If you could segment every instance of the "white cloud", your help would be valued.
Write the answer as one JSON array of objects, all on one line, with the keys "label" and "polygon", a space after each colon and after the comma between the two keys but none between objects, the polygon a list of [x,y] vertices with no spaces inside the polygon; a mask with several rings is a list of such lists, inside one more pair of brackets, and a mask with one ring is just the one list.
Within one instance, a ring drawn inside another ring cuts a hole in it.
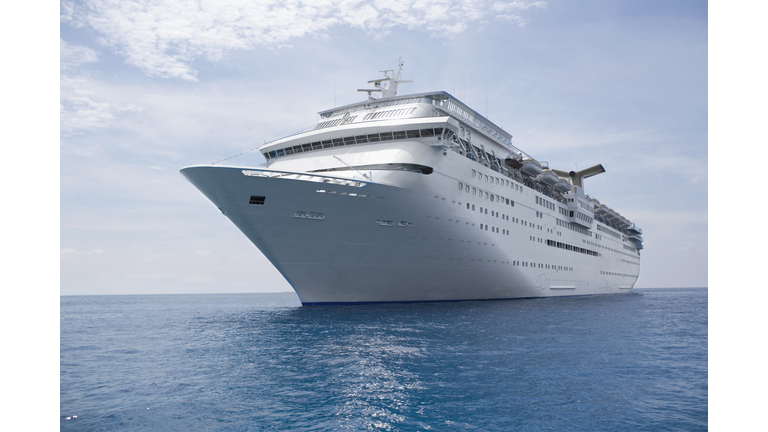
[{"label": "white cloud", "polygon": [[96,62],[98,61],[98,57],[95,51],[87,47],[69,44],[60,39],[60,66],[61,70],[72,70],[86,63]]},{"label": "white cloud", "polygon": [[119,111],[126,111],[141,112],[142,108],[133,104],[118,106],[101,100],[93,88],[92,75],[81,69],[84,64],[98,62],[98,54],[92,49],[85,46],[70,44],[60,39],[60,132],[62,136],[71,136],[86,131],[90,131],[103,128],[112,123],[116,118],[115,113]]},{"label": "white cloud", "polygon": [[141,69],[149,76],[171,77],[197,81],[197,72],[190,64],[200,57],[214,62],[223,59],[229,51],[237,49],[252,49],[259,46],[279,48],[291,40],[312,34],[323,35],[331,26],[344,24],[365,30],[376,39],[384,37],[395,27],[424,30],[435,36],[452,36],[465,31],[470,23],[492,18],[507,21],[522,27],[527,21],[517,13],[532,8],[545,8],[546,2],[489,2],[473,0],[389,0],[331,0],[306,2],[296,1],[269,1],[221,0],[192,2],[177,0],[110,0],[106,1],[86,0],[79,4],[64,1],[61,5],[61,21],[76,27],[89,26],[103,35],[100,41],[124,56],[127,63]]},{"label": "white cloud", "polygon": [[71,248],[61,248],[60,252],[62,256],[68,256],[80,254],[81,255],[102,255],[106,252],[100,249],[94,249],[87,251],[79,252],[75,249]]}]

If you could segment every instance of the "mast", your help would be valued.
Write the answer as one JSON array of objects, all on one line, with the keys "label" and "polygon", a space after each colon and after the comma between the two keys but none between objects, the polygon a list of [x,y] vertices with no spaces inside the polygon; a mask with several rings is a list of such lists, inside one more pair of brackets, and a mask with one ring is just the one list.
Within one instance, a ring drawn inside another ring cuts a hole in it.
[{"label": "mast", "polygon": [[369,84],[373,82],[375,89],[358,89],[358,92],[368,92],[368,100],[375,100],[372,94],[373,92],[381,93],[381,98],[393,97],[397,95],[398,84],[412,82],[409,80],[400,80],[401,71],[404,65],[402,58],[401,57],[398,61],[397,71],[393,70],[389,70],[379,71],[385,74],[383,78],[368,81]]}]

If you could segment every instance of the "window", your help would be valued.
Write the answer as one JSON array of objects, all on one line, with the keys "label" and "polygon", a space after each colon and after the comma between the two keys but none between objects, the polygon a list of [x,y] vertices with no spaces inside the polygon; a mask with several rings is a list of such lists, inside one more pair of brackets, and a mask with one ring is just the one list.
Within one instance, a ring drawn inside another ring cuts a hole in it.
[{"label": "window", "polygon": [[263,205],[265,201],[265,197],[263,196],[251,196],[250,199],[249,204],[259,205]]}]

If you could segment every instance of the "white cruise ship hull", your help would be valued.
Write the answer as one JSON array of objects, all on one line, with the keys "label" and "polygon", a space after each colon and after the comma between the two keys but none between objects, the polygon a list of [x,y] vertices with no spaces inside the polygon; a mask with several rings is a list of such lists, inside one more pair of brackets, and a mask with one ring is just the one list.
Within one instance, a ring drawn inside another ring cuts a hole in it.
[{"label": "white cruise ship hull", "polygon": [[[319,173],[290,173],[259,168],[196,166],[183,169],[182,174],[222,211],[262,252],[293,287],[304,305],[505,299],[628,292],[635,285],[637,269],[606,253],[594,256],[548,246],[544,240],[556,237],[554,224],[534,219],[533,191],[521,187],[514,195],[509,188],[501,190],[513,199],[514,205],[471,198],[457,187],[458,181],[438,172],[428,175],[415,172],[391,171],[369,173],[369,179],[359,172]],[[476,164],[450,151],[443,163],[465,165],[467,173]],[[578,234],[566,230],[556,239],[581,244]]]}]

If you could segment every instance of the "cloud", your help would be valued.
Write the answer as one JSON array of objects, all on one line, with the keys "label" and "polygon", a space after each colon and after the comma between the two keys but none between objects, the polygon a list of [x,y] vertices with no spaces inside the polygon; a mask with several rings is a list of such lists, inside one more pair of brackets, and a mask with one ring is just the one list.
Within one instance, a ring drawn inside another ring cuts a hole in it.
[{"label": "cloud", "polygon": [[60,39],[60,67],[62,71],[67,71],[75,69],[86,63],[98,62],[98,57],[95,51],[87,47],[69,44]]},{"label": "cloud", "polygon": [[203,0],[196,2],[177,0],[85,0],[78,4],[66,0],[61,3],[61,21],[75,27],[91,27],[102,35],[100,42],[123,56],[127,63],[144,71],[147,75],[197,81],[197,72],[191,65],[194,59],[203,58],[215,62],[223,59],[232,50],[261,47],[280,48],[291,40],[309,35],[325,35],[331,26],[344,25],[364,30],[377,39],[385,37],[396,27],[425,31],[434,36],[450,37],[466,31],[469,23],[498,18],[523,28],[527,21],[520,13],[529,9],[540,9],[546,7],[546,2],[455,0],[351,0],[287,1]]},{"label": "cloud", "polygon": [[94,249],[87,251],[79,252],[72,248],[61,248],[60,252],[62,256],[83,255],[102,255],[106,252],[100,249]]},{"label": "cloud", "polygon": [[116,118],[115,114],[120,111],[126,111],[141,112],[142,108],[133,104],[122,106],[115,105],[101,100],[94,89],[92,73],[82,70],[83,65],[90,63],[98,62],[98,55],[93,49],[83,46],[68,43],[60,39],[60,130],[61,136],[68,137],[86,131],[90,131],[107,127]]}]

